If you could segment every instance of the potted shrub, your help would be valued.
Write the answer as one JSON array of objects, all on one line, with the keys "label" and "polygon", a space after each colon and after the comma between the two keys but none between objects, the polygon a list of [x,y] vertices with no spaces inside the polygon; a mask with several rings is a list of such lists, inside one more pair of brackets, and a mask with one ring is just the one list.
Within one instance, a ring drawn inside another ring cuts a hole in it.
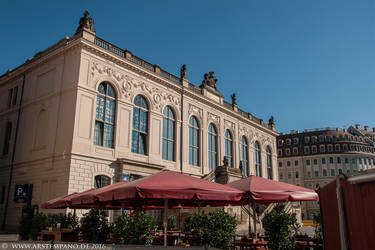
[{"label": "potted shrub", "polygon": [[157,227],[151,216],[143,212],[136,212],[129,214],[124,214],[118,218],[113,227],[115,237],[118,243],[128,244],[143,245],[150,245],[155,237],[155,232]]},{"label": "potted shrub", "polygon": [[269,239],[269,245],[272,250],[288,250],[296,248],[296,239],[295,237],[298,231],[299,227],[295,213],[287,213],[283,210],[285,206],[281,205],[277,205],[272,211],[265,215],[262,221],[265,232]]},{"label": "potted shrub", "polygon": [[110,228],[107,222],[106,214],[105,211],[93,208],[89,212],[85,214],[81,220],[81,228],[80,228],[82,235],[83,241],[89,243],[102,243],[102,244],[106,243],[107,238],[109,233],[110,233]]}]

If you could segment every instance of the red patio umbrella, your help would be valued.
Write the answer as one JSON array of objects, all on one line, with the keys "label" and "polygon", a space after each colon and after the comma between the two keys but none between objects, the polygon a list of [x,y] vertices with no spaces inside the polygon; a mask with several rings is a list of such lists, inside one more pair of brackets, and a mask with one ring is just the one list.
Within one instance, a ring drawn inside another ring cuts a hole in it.
[{"label": "red patio umbrella", "polygon": [[71,202],[73,198],[74,198],[96,189],[90,189],[83,192],[77,193],[79,192],[74,192],[74,193],[62,196],[59,197],[48,201],[41,204],[41,208],[48,209],[54,209],[73,208],[87,208],[87,206],[73,206]]},{"label": "red patio umbrella", "polygon": [[85,192],[75,196],[71,198],[71,203],[73,206],[88,205],[92,204],[96,204],[97,200],[95,196],[97,193],[104,192],[109,189],[111,189],[124,184],[128,182],[126,181],[120,181],[122,182],[118,182],[111,185],[105,186],[101,188],[97,189],[91,189]]},{"label": "red patio umbrella", "polygon": [[166,247],[167,239],[167,208],[202,206],[208,205],[215,206],[224,206],[233,203],[240,202],[243,192],[237,189],[216,183],[171,171],[166,170],[156,174],[139,179],[131,182],[108,186],[95,194],[98,203],[108,204],[112,202],[123,202],[125,207],[134,204],[135,209],[142,203],[147,210],[147,205],[159,206],[164,205],[164,244]]},{"label": "red patio umbrella", "polygon": [[247,198],[258,202],[263,204],[274,203],[289,201],[311,201],[318,200],[318,194],[313,190],[298,186],[282,182],[277,181],[255,176],[249,176],[249,177],[232,182],[227,184],[227,186],[233,187],[241,190],[245,192],[244,198]]},{"label": "red patio umbrella", "polygon": [[277,181],[255,176],[249,176],[249,177],[242,179],[226,184],[227,186],[235,188],[243,191],[244,195],[242,201],[248,200],[247,201],[252,203],[253,213],[254,228],[254,232],[256,232],[256,225],[255,202],[263,204],[276,203],[280,203],[288,201],[316,201],[319,199],[317,193],[313,190],[298,186],[293,185],[286,183]]}]

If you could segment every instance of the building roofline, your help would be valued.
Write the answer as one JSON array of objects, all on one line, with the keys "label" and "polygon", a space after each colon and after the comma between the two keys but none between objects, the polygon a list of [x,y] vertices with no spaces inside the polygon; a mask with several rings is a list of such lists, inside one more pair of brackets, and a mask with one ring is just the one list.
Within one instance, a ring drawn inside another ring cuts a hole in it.
[{"label": "building roofline", "polygon": [[[140,66],[145,69],[154,73],[158,72],[160,77],[167,79],[179,86],[182,86],[182,79],[162,69],[156,64],[152,64],[134,55],[128,50],[124,50],[104,40],[97,36],[93,33],[95,38],[93,43],[89,41],[83,37],[82,33],[76,33],[72,38],[65,37],[60,40],[56,43],[52,45],[44,50],[37,52],[33,57],[28,59],[22,64],[13,69],[9,70],[0,76],[0,82],[9,80],[18,75],[20,70],[26,66],[39,60],[50,54],[60,48],[65,46],[74,41],[82,39],[92,44],[108,51],[111,53],[121,57]],[[249,113],[240,109],[236,106],[235,110],[233,105],[223,100],[223,101],[220,105],[226,109],[230,109],[232,112],[236,113],[242,117],[246,118],[251,121],[255,124],[259,124],[260,127],[265,128],[274,135],[279,135],[275,130],[274,125],[270,125],[266,123],[261,119],[256,117]],[[187,89],[191,90],[195,93],[203,96],[202,88],[184,79],[188,82],[188,87]]]}]

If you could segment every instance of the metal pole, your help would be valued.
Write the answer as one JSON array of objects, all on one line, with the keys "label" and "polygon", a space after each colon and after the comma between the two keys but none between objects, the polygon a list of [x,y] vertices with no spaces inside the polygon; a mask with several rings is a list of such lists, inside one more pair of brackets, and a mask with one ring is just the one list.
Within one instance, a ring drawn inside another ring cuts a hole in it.
[{"label": "metal pole", "polygon": [[250,238],[251,230],[252,232],[251,227],[251,212],[252,208],[251,207],[251,203],[249,203],[248,206],[248,213],[249,217],[248,232]]},{"label": "metal pole", "polygon": [[255,201],[252,201],[253,217],[253,224],[255,237],[257,240],[257,236],[256,221],[256,212],[255,205]]},{"label": "metal pole", "polygon": [[5,201],[2,226],[1,225],[1,230],[5,230],[6,221],[7,217],[7,213],[9,204],[9,200],[11,185],[12,184],[13,172],[15,157],[17,142],[19,127],[23,98],[25,82],[26,74],[25,72],[23,75],[23,80],[22,85],[21,94],[18,111],[16,128],[14,140],[10,166],[10,171],[8,184],[7,191],[7,197]]},{"label": "metal pole", "polygon": [[167,247],[167,217],[168,203],[168,199],[165,199],[164,202],[164,216],[163,220],[164,230],[164,247]]}]

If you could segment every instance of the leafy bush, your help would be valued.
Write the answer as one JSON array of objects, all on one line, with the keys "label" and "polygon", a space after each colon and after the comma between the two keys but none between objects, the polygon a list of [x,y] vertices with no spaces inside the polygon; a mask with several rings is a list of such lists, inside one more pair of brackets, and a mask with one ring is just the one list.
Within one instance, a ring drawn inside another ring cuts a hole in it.
[{"label": "leafy bush", "polygon": [[151,244],[155,235],[156,225],[153,220],[151,216],[142,212],[136,212],[129,214],[125,214],[118,218],[114,225],[114,233],[116,238],[119,243],[128,244],[147,245]]},{"label": "leafy bush", "polygon": [[31,221],[30,233],[30,237],[32,240],[36,240],[38,235],[40,231],[46,229],[47,227],[47,217],[45,214],[41,213],[36,213],[38,214],[34,215]]},{"label": "leafy bush", "polygon": [[177,221],[176,216],[172,215],[170,215],[169,214],[167,223],[168,227],[167,225],[168,230],[170,230],[175,229],[177,225]]},{"label": "leafy bush", "polygon": [[315,238],[319,240],[319,242],[322,242],[323,240],[323,236],[321,224],[321,215],[319,210],[318,212],[313,215],[313,219],[316,225],[317,224],[319,225],[315,226]]},{"label": "leafy bush", "polygon": [[21,240],[27,240],[29,239],[32,222],[32,214],[28,213],[24,213],[21,217],[20,222],[19,229],[18,227],[18,232],[21,238]]},{"label": "leafy bush", "polygon": [[284,205],[278,205],[269,213],[264,216],[263,221],[263,228],[265,229],[265,233],[269,238],[269,242],[271,250],[288,250],[296,248],[296,242],[295,235],[297,234],[299,227],[295,213],[290,214],[283,211]]},{"label": "leafy bush", "polygon": [[61,213],[59,214],[52,214],[46,215],[41,212],[33,216],[32,211],[29,212],[25,212],[21,217],[18,233],[20,234],[22,240],[26,240],[31,239],[36,240],[37,237],[40,231],[47,229],[50,227],[55,227],[59,223],[61,224],[61,228],[66,228],[70,227],[73,228],[77,227],[78,223],[76,216],[70,213],[66,215]]},{"label": "leafy bush", "polygon": [[66,214],[58,213],[60,214],[51,214],[47,216],[47,226],[50,227],[56,227],[59,222],[61,224],[61,228],[76,228],[78,225],[78,220],[76,215],[70,213]]},{"label": "leafy bush", "polygon": [[199,209],[197,213],[193,213],[188,216],[185,220],[184,225],[184,231],[188,233],[192,233],[196,235],[191,239],[189,239],[189,243],[193,246],[198,246],[202,245],[209,244],[209,233],[208,228],[209,218],[207,214],[203,211]]},{"label": "leafy bush", "polygon": [[92,209],[81,218],[81,228],[80,228],[82,233],[83,241],[89,243],[106,243],[106,240],[108,235],[110,231],[110,227],[107,223],[106,215],[105,211],[96,209]]},{"label": "leafy bush", "polygon": [[191,244],[198,245],[208,245],[212,247],[223,249],[230,249],[232,244],[233,237],[231,236],[235,233],[238,223],[234,216],[231,216],[224,211],[224,209],[220,209],[215,212],[207,214],[202,211],[198,211],[198,213],[194,213],[187,217],[185,221],[184,227],[186,232],[194,233],[198,234],[198,238]]}]

